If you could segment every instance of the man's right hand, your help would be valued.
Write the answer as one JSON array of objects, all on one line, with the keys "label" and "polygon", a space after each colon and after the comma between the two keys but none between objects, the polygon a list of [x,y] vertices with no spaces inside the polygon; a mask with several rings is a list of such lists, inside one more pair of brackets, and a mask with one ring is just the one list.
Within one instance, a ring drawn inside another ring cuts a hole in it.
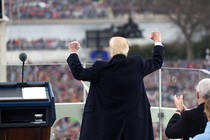
[{"label": "man's right hand", "polygon": [[73,41],[71,42],[70,42],[68,47],[69,47],[70,54],[71,53],[77,53],[77,51],[78,51],[80,47],[80,43],[77,41]]},{"label": "man's right hand", "polygon": [[158,31],[153,31],[150,36],[151,39],[155,42],[161,42],[161,33]]}]

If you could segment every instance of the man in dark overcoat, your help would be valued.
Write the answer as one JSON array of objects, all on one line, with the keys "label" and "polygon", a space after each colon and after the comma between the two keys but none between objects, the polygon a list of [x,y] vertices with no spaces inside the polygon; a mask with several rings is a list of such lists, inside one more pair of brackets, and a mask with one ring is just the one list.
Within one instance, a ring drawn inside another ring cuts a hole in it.
[{"label": "man in dark overcoat", "polygon": [[122,37],[112,37],[109,42],[110,61],[96,61],[90,68],[84,68],[81,63],[77,53],[80,47],[80,43],[77,41],[70,42],[69,45],[70,56],[68,57],[67,62],[75,79],[79,80],[88,81],[90,82],[90,86],[88,96],[85,105],[83,116],[80,136],[80,140],[154,140],[153,131],[150,108],[150,104],[146,94],[143,78],[147,75],[161,68],[163,62],[164,48],[161,42],[161,34],[157,30],[151,33],[151,38],[155,43],[153,51],[153,56],[149,59],[143,59],[139,56],[133,56],[129,57],[127,56],[129,49],[128,40]]}]

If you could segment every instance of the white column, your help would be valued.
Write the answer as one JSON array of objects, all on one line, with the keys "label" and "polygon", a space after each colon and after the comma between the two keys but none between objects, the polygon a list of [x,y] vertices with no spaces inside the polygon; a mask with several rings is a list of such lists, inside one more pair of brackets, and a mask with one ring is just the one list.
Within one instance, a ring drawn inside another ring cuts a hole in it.
[{"label": "white column", "polygon": [[1,7],[0,8],[1,15],[0,20],[0,82],[5,82],[7,81],[6,64],[6,52],[7,54],[6,49],[6,21],[8,21],[8,19],[5,15],[4,8],[4,0],[0,0],[1,3],[0,4]]},{"label": "white column", "polygon": [[0,19],[0,82],[6,82],[6,77],[7,73],[6,72],[6,52],[7,54],[6,49],[6,21],[2,19]]}]

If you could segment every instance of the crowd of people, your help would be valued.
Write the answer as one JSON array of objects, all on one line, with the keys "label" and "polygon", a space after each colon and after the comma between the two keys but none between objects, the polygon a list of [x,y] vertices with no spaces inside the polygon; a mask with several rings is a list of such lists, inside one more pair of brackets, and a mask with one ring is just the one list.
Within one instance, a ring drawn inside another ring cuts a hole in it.
[{"label": "crowd of people", "polygon": [[[35,39],[29,40],[25,38],[18,38],[16,39],[12,39],[8,40],[6,44],[7,48],[8,51],[23,50],[50,50],[63,49],[67,49],[66,45],[67,47],[68,42],[72,41],[74,39],[67,39],[51,38],[43,39],[45,38]],[[165,61],[164,64],[165,67],[185,68],[196,69],[205,69],[210,70],[210,61],[207,61],[204,59],[200,60],[190,61],[183,60],[169,61]],[[84,39],[80,41],[82,46],[84,46],[86,45],[86,41]]]},{"label": "crowd of people", "polygon": [[[56,98],[56,102],[80,102],[84,101],[83,96],[84,91],[83,86],[81,82],[77,80],[75,80],[71,74],[71,72],[66,64],[56,65],[26,65],[25,72],[25,81],[48,81],[52,83],[54,92]],[[205,67],[183,67],[183,69],[179,69],[177,65],[177,68],[172,69],[165,67],[162,70],[162,107],[174,107],[173,102],[173,96],[176,94],[184,94],[186,101],[186,105],[189,107],[195,106],[195,102],[193,102],[193,96],[192,92],[195,88],[196,82],[202,74],[202,72],[193,69],[201,69]],[[144,79],[147,92],[150,102],[152,106],[159,106],[159,79],[159,75],[157,71],[148,76]],[[21,66],[9,65],[11,66],[7,66],[7,80],[10,82],[14,82],[21,81]],[[203,73],[203,76],[207,76],[209,75]],[[165,66],[169,65],[166,62]],[[187,66],[190,65],[186,63],[185,65]],[[175,63],[174,61],[170,63]],[[184,64],[184,62],[181,63]]]},{"label": "crowd of people", "polygon": [[[201,75],[203,74],[203,77],[209,77],[209,75],[203,73],[199,71],[200,70],[184,69],[175,68],[173,69],[167,68],[163,68],[161,72],[161,89],[162,107],[174,107],[173,100],[174,95],[184,95],[185,101],[186,106],[190,108],[195,107],[196,103],[194,99],[195,95],[193,94],[196,86],[196,82],[202,77]],[[148,97],[152,106],[159,106],[159,79],[159,72],[156,72],[146,77],[144,79],[147,90]],[[192,82],[187,82],[190,81]]]},{"label": "crowd of people", "polygon": [[12,39],[7,41],[7,49],[8,51],[19,50],[49,50],[62,49],[66,49],[66,44],[70,41],[72,40],[68,39],[70,40],[64,40],[56,38],[50,39],[45,39],[41,38],[39,39],[29,40],[21,38],[17,39]]},{"label": "crowd of people", "polygon": [[[27,65],[29,66],[25,66],[24,77],[24,81],[29,81],[27,82],[34,81],[46,81],[51,83],[55,97],[55,102],[59,103],[70,102],[83,102],[84,100],[84,91],[82,83],[79,81],[74,79],[72,75],[70,70],[68,69],[67,65],[37,65],[35,66],[31,65]],[[7,66],[7,81],[10,82],[20,82],[21,80],[21,66]]]},{"label": "crowd of people", "polygon": [[[48,38],[46,39],[42,38],[29,40],[25,38],[19,38],[17,39],[11,39],[6,42],[7,49],[8,51],[23,50],[53,50],[62,49],[66,49],[66,44],[67,46],[68,42],[72,41],[74,39],[66,39],[52,38]],[[82,40],[83,45],[85,45],[85,40]]]},{"label": "crowd of people", "polygon": [[79,139],[80,129],[80,124],[76,119],[68,117],[65,117],[61,119],[56,122],[54,126],[54,130],[53,132],[54,136],[54,140],[77,140]]},{"label": "crowd of people", "polygon": [[135,4],[131,5],[129,1],[121,1],[113,0],[115,1],[101,0],[61,0],[63,1],[57,0],[42,0],[38,1],[24,0],[12,0],[14,1],[9,0],[5,0],[5,13],[9,18],[16,19],[57,19],[78,18],[82,19],[91,18],[109,18],[115,16],[121,16],[130,12],[131,8],[133,12],[138,12],[140,8],[136,5]]}]

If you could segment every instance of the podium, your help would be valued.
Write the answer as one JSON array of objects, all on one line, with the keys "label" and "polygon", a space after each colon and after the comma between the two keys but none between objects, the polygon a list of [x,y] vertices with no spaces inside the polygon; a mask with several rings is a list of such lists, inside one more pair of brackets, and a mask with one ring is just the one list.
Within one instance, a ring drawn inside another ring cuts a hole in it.
[{"label": "podium", "polygon": [[53,91],[50,82],[36,82],[18,83],[14,83],[0,83],[0,140],[50,140],[50,128],[56,120],[55,108],[54,97]]}]

